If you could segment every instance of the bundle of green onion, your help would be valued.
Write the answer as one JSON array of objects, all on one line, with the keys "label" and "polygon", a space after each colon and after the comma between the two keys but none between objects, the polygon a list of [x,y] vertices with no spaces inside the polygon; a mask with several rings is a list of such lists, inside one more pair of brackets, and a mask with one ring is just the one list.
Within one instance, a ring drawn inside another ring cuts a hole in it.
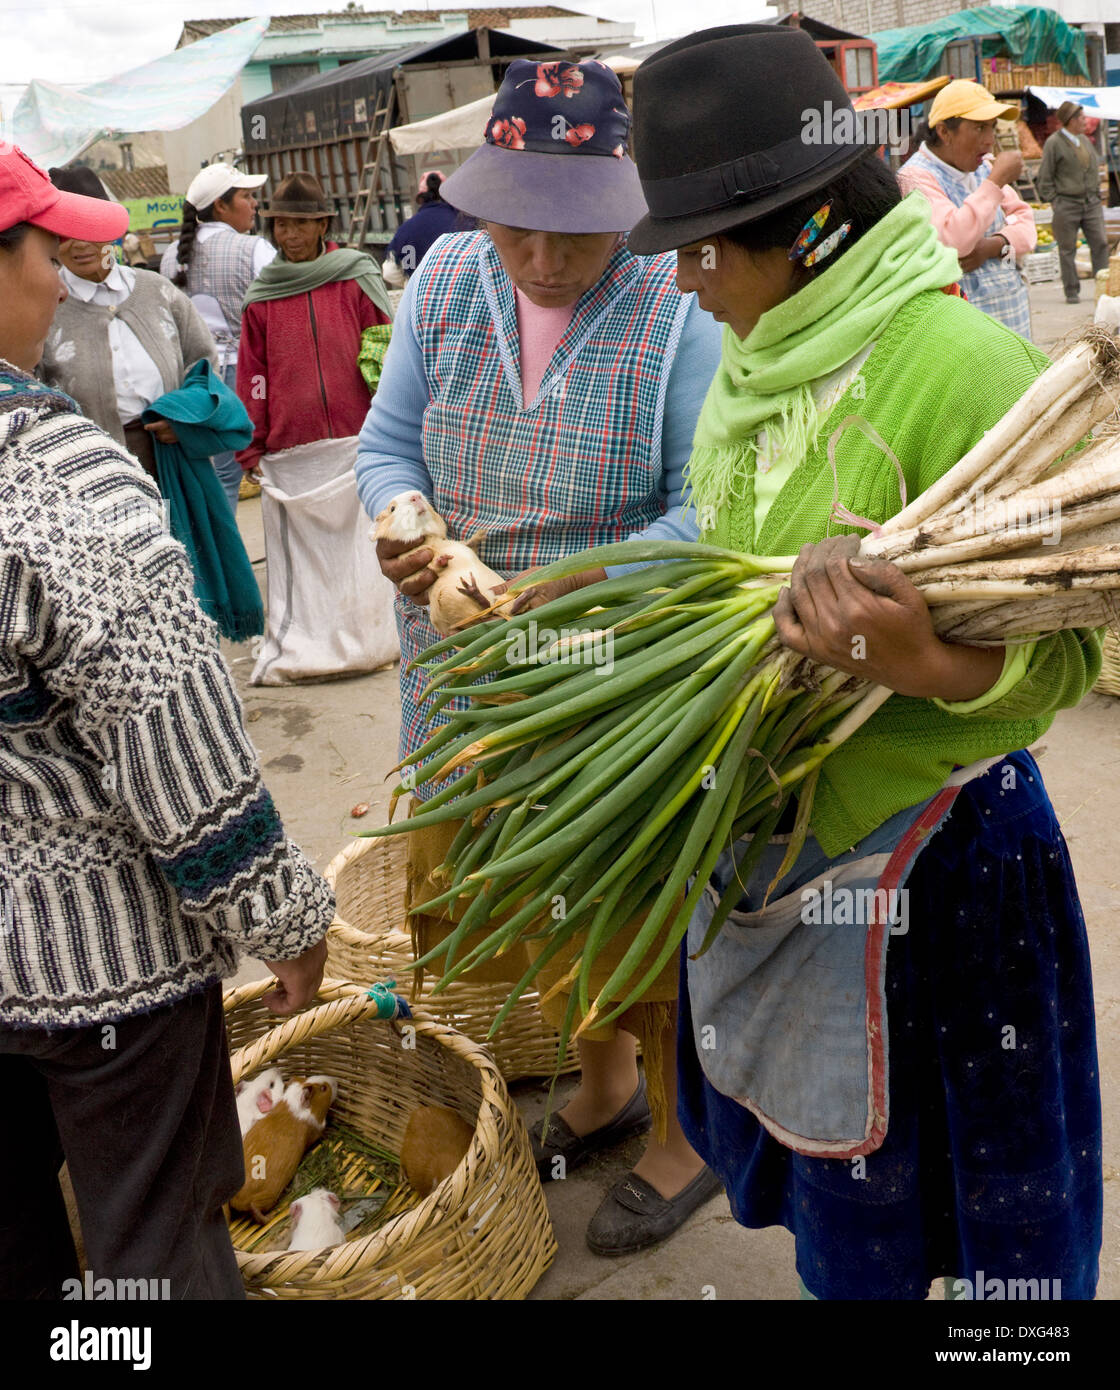
[{"label": "bundle of green onion", "polygon": [[[447,890],[415,910],[427,912],[454,902],[462,913],[452,932],[417,964],[443,963],[438,989],[528,937],[540,951],[493,1023],[492,1036],[543,965],[562,951],[576,961],[563,980],[571,989],[561,1055],[578,1006],[585,1016],[580,1031],[616,1017],[641,997],[676,952],[720,852],[750,833],[750,848],[711,922],[707,946],[727,919],[795,789],[799,806],[787,854],[774,882],[788,870],[807,836],[816,774],[823,761],[891,695],[881,686],[801,660],[778,643],[771,611],[795,557],[759,558],[697,544],[631,541],[589,550],[533,572],[512,589],[604,566],[640,563],[648,566],[577,591],[521,616],[476,624],[421,655],[437,709],[464,695],[471,700],[402,765],[409,771],[393,795],[438,786],[412,819],[365,833],[397,834],[451,820],[464,820],[441,869]],[[1107,529],[1120,519],[1120,440],[1111,438],[1066,457],[1111,411],[1117,352],[1112,341],[1096,336],[1067,353],[951,473],[864,544],[864,553],[893,559],[928,596],[937,630],[974,642],[1106,622],[1120,582],[1120,547]],[[633,918],[643,923],[607,983],[590,998],[591,968],[604,947]],[[1039,505],[1067,501],[1062,543],[1051,547]],[[478,945],[461,955],[467,937],[496,922]]]}]

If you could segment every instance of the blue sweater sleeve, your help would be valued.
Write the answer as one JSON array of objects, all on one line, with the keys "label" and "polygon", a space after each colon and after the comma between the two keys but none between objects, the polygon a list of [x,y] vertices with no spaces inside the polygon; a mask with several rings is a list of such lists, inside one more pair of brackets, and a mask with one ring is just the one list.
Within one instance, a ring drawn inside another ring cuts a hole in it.
[{"label": "blue sweater sleeve", "polygon": [[396,316],[377,391],[373,398],[360,434],[355,470],[359,495],[367,514],[373,519],[394,496],[412,488],[431,499],[433,483],[423,458],[421,431],[424,412],[431,399],[414,320],[416,281],[412,278],[405,289]]},{"label": "blue sweater sleeve", "polygon": [[[670,372],[665,401],[661,455],[662,468],[661,487],[666,500],[666,512],[641,532],[631,534],[628,539],[697,541],[699,534],[694,512],[684,515],[685,486],[684,471],[691,453],[693,434],[702,405],[720,362],[722,335],[721,326],[703,310],[692,296]],[[622,574],[639,567],[634,564],[608,568],[608,575]]]}]

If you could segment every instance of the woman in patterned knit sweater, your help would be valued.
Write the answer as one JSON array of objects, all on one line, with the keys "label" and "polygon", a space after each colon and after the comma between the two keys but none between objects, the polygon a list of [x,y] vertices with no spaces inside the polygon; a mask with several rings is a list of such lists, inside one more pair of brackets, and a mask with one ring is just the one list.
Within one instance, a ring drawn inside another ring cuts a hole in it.
[{"label": "woman in patterned knit sweater", "polygon": [[76,1197],[89,1267],[97,1278],[168,1279],[172,1298],[244,1297],[221,1206],[243,1182],[243,1160],[223,1022],[220,980],[234,972],[242,951],[266,959],[280,983],[266,1001],[280,1015],[309,1003],[321,978],[334,896],[285,833],[261,778],[214,625],[198,608],[186,553],[162,529],[158,493],[128,452],[79,413],[72,399],[31,376],[61,298],[56,256],[60,236],[105,243],[122,235],[127,213],[118,206],[61,192],[18,149],[0,153],[0,623],[0,1081],[9,1115],[19,1115],[19,1141],[0,1145],[0,1190],[15,1195],[0,1212],[0,1298],[60,1298],[63,1282],[79,1273],[57,1175],[65,1157]]},{"label": "woman in patterned knit sweater", "polygon": [[[768,846],[756,871],[740,871],[746,841],[721,856],[682,950],[680,1093],[684,1132],[724,1180],[735,1218],[748,1228],[782,1224],[795,1236],[797,1271],[810,1295],[824,1299],[925,1299],[933,1277],[946,1276],[948,1297],[1039,1297],[1092,1299],[1102,1234],[1101,1110],[1088,941],[1066,845],[1028,746],[1093,684],[1101,666],[1098,634],[1079,629],[991,650],[938,640],[921,594],[893,564],[858,561],[849,523],[872,528],[932,485],[991,428],[1049,364],[1043,355],[989,316],[943,291],[958,275],[955,252],[939,244],[926,203],[916,192],[903,199],[889,170],[850,135],[816,146],[800,141],[804,112],[847,107],[849,98],[806,33],[750,24],[690,35],[649,58],[636,75],[636,157],[652,215],[634,229],[630,243],[648,252],[677,248],[679,284],[725,325],[722,360],[697,425],[687,478],[708,540],[750,553],[800,556],[774,616],[787,648],[896,692],[820,769],[805,846],[788,869],[785,842]],[[716,900],[738,878],[742,896],[709,950],[701,955]]]}]

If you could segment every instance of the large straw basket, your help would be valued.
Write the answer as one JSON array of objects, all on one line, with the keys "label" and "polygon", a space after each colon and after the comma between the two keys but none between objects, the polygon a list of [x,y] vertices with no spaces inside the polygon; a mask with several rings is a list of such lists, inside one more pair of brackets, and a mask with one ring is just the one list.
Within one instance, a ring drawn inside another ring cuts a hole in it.
[{"label": "large straw basket", "polygon": [[[328,933],[327,973],[334,978],[367,985],[389,979],[397,980],[397,989],[408,998],[414,998],[413,973],[408,968],[414,958],[404,909],[406,836],[358,839],[333,859],[323,874],[335,890],[338,919]],[[488,1047],[506,1080],[553,1075],[556,1069],[559,1035],[540,1015],[537,991],[526,991],[494,1038],[487,1041],[487,1031],[509,996],[509,986],[502,983],[472,983],[462,977],[441,994],[431,995],[436,977],[426,974],[417,1001],[427,1013]],[[561,1072],[572,1071],[580,1066],[575,1043],[568,1046]]]},{"label": "large straw basket", "polygon": [[320,1251],[250,1253],[237,1249],[238,1262],[249,1297],[265,1299],[520,1299],[528,1293],[554,1258],[556,1245],[525,1128],[489,1055],[470,1039],[424,1015],[398,1020],[378,1019],[378,1004],[354,986],[326,979],[319,993],[324,1002],[279,1024],[261,1001],[271,982],[261,981],[228,991],[224,999],[234,1081],[276,1063],[286,1076],[326,1073],[339,1080],[339,1095],[330,1114],[369,1143],[398,1154],[410,1112],[421,1104],[447,1106],[475,1129],[470,1149],[456,1170],[424,1200],[413,1194],[407,1207],[371,1233]]}]

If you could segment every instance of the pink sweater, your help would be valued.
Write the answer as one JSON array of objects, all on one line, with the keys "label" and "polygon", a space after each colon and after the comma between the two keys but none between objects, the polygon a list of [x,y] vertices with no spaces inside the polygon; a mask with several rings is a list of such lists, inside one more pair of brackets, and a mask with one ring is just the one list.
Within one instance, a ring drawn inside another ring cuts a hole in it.
[{"label": "pink sweater", "polygon": [[575,304],[554,308],[537,306],[515,287],[519,337],[523,408],[527,408],[534,401],[546,371],[557,346],[569,326]]},{"label": "pink sweater", "polygon": [[962,206],[956,207],[942,189],[932,173],[903,166],[898,176],[904,195],[916,189],[925,196],[931,207],[933,225],[941,242],[964,256],[969,254],[983,237],[998,208],[1002,208],[1006,222],[1000,233],[1006,235],[1017,258],[1033,252],[1037,242],[1037,233],[1031,208],[1008,186],[999,187],[986,177],[975,192],[968,196]]}]

